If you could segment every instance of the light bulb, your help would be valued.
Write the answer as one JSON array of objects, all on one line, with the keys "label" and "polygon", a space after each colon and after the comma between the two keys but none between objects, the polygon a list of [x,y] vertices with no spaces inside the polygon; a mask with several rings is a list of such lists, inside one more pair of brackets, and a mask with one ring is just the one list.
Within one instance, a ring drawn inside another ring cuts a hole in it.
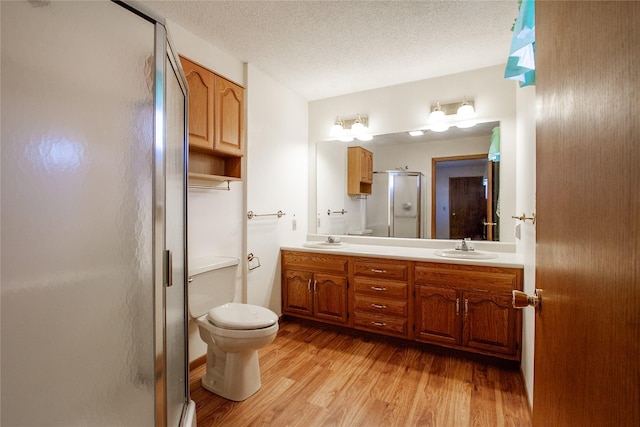
[{"label": "light bulb", "polygon": [[434,132],[443,132],[448,130],[449,129],[449,125],[444,123],[436,123],[430,126],[430,130]]},{"label": "light bulb", "polygon": [[457,113],[458,118],[463,119],[473,117],[475,110],[474,112],[474,107],[469,104],[469,103],[465,101],[462,105],[458,108]]},{"label": "light bulb", "polygon": [[332,126],[330,132],[330,136],[336,137],[337,136],[341,135],[344,129],[343,124],[343,123],[338,116],[335,123]]},{"label": "light bulb", "polygon": [[355,133],[363,131],[365,127],[362,122],[361,119],[360,115],[357,115],[357,117],[354,123],[352,124],[351,129]]}]

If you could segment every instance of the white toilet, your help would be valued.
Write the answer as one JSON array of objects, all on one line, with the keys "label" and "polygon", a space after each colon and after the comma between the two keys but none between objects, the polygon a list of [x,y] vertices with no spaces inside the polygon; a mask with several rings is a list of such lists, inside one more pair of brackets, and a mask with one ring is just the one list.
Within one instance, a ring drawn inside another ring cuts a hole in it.
[{"label": "white toilet", "polygon": [[229,400],[238,401],[245,400],[259,390],[261,386],[258,350],[273,342],[278,330],[278,316],[271,310],[256,305],[233,303],[236,287],[236,274],[239,262],[238,258],[224,257],[210,257],[190,260],[188,293],[189,313],[197,321],[200,336],[207,345],[206,372],[201,381],[204,388]]}]

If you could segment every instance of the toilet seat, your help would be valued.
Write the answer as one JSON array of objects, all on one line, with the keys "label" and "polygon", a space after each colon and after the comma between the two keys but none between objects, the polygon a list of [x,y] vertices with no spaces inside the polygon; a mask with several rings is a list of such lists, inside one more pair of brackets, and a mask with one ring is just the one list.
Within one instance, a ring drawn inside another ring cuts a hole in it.
[{"label": "toilet seat", "polygon": [[277,315],[272,311],[266,308],[256,305],[236,303],[227,303],[220,306],[212,308],[207,315],[207,320],[217,327],[232,330],[252,330],[266,328],[277,323],[278,319]]}]

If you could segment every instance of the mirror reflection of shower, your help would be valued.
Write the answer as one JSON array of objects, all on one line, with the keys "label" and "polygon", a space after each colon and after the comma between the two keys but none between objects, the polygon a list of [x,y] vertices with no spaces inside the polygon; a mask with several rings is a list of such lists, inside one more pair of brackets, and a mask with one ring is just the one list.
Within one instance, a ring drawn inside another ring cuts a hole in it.
[{"label": "mirror reflection of shower", "polygon": [[388,171],[375,171],[373,175],[372,194],[366,199],[366,229],[371,231],[371,235],[381,237],[419,238],[424,236],[422,217],[422,196],[424,176],[422,173],[408,171],[408,167],[404,166]]}]

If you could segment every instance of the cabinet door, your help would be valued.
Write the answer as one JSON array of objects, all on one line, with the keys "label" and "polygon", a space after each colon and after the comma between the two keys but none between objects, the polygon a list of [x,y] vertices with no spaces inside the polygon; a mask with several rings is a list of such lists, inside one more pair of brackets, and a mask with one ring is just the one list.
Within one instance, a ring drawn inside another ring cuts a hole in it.
[{"label": "cabinet door", "polygon": [[342,276],[323,274],[314,274],[314,302],[315,310],[314,314],[316,318],[328,320],[341,323],[346,323],[347,319],[347,278]]},{"label": "cabinet door", "polygon": [[226,154],[232,156],[243,156],[244,106],[244,89],[241,87],[219,76],[215,76],[215,116],[214,125],[215,133],[214,148],[217,152]]},{"label": "cabinet door", "polygon": [[313,277],[312,273],[308,272],[290,270],[286,270],[283,275],[284,279],[283,284],[283,313],[300,314],[311,316],[313,315],[313,310],[312,283]]},{"label": "cabinet door", "polygon": [[367,150],[361,149],[361,181],[367,183],[371,184],[373,179],[373,154]]},{"label": "cabinet door", "polygon": [[188,142],[190,147],[210,151],[214,149],[213,117],[214,83],[214,74],[210,71],[180,56],[182,66],[189,86],[188,105],[188,119],[189,135]]},{"label": "cabinet door", "polygon": [[517,328],[517,311],[511,307],[511,295],[506,293],[473,292],[466,291],[464,297],[463,345],[473,348],[496,353],[512,355],[516,354],[517,349],[516,345],[517,339],[516,334]]},{"label": "cabinet door", "polygon": [[459,345],[461,341],[461,307],[460,294],[455,290],[421,285],[416,287],[415,310],[416,324],[415,339],[421,341]]}]

